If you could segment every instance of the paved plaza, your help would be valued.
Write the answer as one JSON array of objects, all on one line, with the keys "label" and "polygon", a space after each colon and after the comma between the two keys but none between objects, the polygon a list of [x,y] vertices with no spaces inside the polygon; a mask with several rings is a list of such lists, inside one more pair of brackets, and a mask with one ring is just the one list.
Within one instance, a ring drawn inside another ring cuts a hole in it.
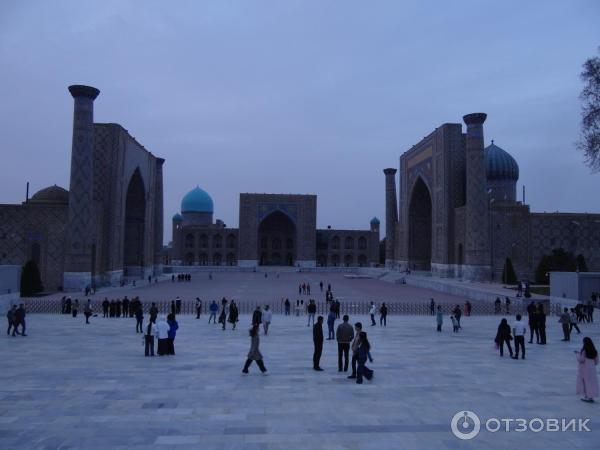
[{"label": "paved plaza", "polygon": [[[214,272],[210,281],[208,272],[193,272],[191,282],[171,282],[169,277],[163,277],[159,283],[153,283],[149,286],[146,280],[138,280],[136,288],[130,284],[121,288],[100,289],[92,298],[96,300],[105,298],[117,298],[139,296],[142,301],[169,301],[179,296],[184,300],[193,300],[197,297],[206,300],[219,300],[224,297],[238,301],[250,300],[273,304],[281,302],[283,297],[291,300],[312,298],[324,301],[326,288],[330,283],[333,293],[341,302],[358,301],[393,302],[397,301],[428,302],[432,296],[439,302],[464,304],[465,298],[440,293],[436,291],[412,286],[385,282],[371,278],[347,278],[345,274],[328,272],[321,273],[309,272],[273,272],[267,272],[267,278],[263,272]],[[311,285],[311,296],[298,295],[298,285],[307,282]],[[59,293],[46,297],[50,299],[58,299],[66,294]],[[69,293],[72,298],[79,297],[80,301],[84,298],[83,294]],[[319,284],[322,280],[324,284],[324,290],[320,293]]]},{"label": "paved plaza", "polygon": [[[600,438],[600,405],[582,403],[575,394],[576,363],[572,352],[580,347],[581,337],[576,335],[571,343],[560,342],[560,327],[553,316],[548,318],[548,346],[528,345],[526,361],[499,357],[492,344],[500,317],[463,317],[463,331],[453,334],[446,316],[443,332],[437,334],[433,316],[390,316],[387,328],[365,326],[373,347],[375,378],[359,386],[337,371],[337,348],[334,341],[325,341],[321,374],[312,370],[312,334],[305,317],[274,316],[270,336],[261,336],[261,348],[269,374],[262,377],[254,364],[248,377],[240,373],[249,345],[248,328],[250,316],[241,316],[238,329],[222,331],[218,325],[208,324],[206,315],[199,320],[187,314],[179,317],[180,328],[176,340],[176,356],[144,358],[141,334],[135,334],[135,319],[94,317],[88,326],[82,316],[32,314],[28,316],[28,337],[5,337],[1,348],[3,365],[0,374],[0,449],[36,448],[158,449],[343,449],[578,448],[597,449]],[[458,440],[450,431],[450,419],[460,410],[470,410],[485,418],[590,418],[590,432],[489,432],[484,430],[472,441]],[[582,332],[600,343],[600,325],[583,325]],[[367,317],[351,317],[352,321],[370,322]],[[239,289],[232,285],[230,295]]]}]

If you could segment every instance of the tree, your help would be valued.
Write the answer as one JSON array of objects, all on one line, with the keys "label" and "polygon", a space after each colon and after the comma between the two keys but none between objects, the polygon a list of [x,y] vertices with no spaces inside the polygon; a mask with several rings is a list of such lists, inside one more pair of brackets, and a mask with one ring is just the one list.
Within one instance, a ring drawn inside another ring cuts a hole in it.
[{"label": "tree", "polygon": [[507,284],[514,284],[517,282],[517,278],[512,262],[510,258],[506,258],[506,260],[503,268],[502,277],[502,281]]},{"label": "tree", "polygon": [[588,270],[587,264],[585,258],[582,254],[579,254],[576,258],[576,267],[579,272],[588,272],[589,268]]},{"label": "tree", "polygon": [[583,104],[582,109],[581,136],[580,140],[577,145],[584,154],[586,163],[594,173],[600,171],[600,57],[595,57],[587,60],[583,65],[583,70],[580,76],[584,83],[584,87],[580,95]]},{"label": "tree", "polygon": [[[577,270],[577,263],[576,259],[572,253],[568,252],[561,248],[553,249],[551,254],[542,256],[535,273],[536,282],[545,284],[549,284],[549,277],[548,273],[552,271],[565,272],[573,272]],[[585,260],[582,261],[585,265]]]},{"label": "tree", "polygon": [[21,297],[27,297],[39,292],[43,291],[43,287],[40,274],[39,269],[37,265],[34,260],[28,260],[22,269],[21,276]]}]

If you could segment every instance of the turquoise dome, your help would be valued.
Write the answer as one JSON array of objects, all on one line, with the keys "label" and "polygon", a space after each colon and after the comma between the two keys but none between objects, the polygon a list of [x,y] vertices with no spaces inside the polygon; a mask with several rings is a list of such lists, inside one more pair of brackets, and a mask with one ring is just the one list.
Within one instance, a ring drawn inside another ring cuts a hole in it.
[{"label": "turquoise dome", "polygon": [[181,222],[183,220],[182,216],[178,213],[177,213],[173,216],[172,220],[174,221]]},{"label": "turquoise dome", "polygon": [[209,194],[197,186],[183,197],[181,204],[181,213],[213,213],[214,207],[213,201]]},{"label": "turquoise dome", "polygon": [[489,180],[512,180],[517,181],[519,177],[519,167],[516,161],[508,152],[497,146],[496,146],[492,140],[492,144],[485,148],[484,153],[486,172],[486,178]]},{"label": "turquoise dome", "polygon": [[370,222],[371,225],[378,225],[380,224],[380,220],[376,217],[373,217]]}]

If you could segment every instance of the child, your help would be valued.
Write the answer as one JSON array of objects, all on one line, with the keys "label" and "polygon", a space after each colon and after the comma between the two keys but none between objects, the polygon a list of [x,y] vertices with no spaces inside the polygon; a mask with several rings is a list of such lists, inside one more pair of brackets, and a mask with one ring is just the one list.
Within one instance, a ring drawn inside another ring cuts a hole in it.
[{"label": "child", "polygon": [[451,316],[450,318],[452,322],[453,326],[453,330],[454,332],[458,332],[459,328],[458,321],[455,316]]}]

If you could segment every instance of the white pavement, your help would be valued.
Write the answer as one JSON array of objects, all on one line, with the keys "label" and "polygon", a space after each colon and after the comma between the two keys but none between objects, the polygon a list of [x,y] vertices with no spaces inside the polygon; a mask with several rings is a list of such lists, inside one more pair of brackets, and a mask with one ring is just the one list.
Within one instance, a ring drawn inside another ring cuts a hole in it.
[{"label": "white pavement", "polygon": [[[600,403],[586,405],[575,394],[576,361],[572,352],[580,347],[581,336],[574,335],[572,343],[560,342],[560,328],[553,317],[548,319],[548,346],[528,345],[526,361],[499,357],[492,344],[500,317],[463,317],[463,332],[452,334],[447,316],[442,334],[435,331],[434,317],[389,317],[388,328],[369,327],[367,317],[361,317],[373,346],[375,380],[358,385],[337,372],[337,351],[334,341],[325,341],[321,373],[312,371],[312,334],[303,317],[274,317],[270,336],[261,336],[261,348],[270,375],[263,377],[253,365],[249,377],[240,373],[249,346],[248,317],[243,315],[237,331],[206,324],[207,317],[181,316],[175,356],[144,358],[141,335],[135,333],[135,320],[91,318],[92,324],[85,325],[84,318],[59,315],[29,315],[27,337],[5,337],[0,350],[3,360],[0,375],[0,449],[38,448],[159,449],[445,449],[535,449],[600,448]],[[450,419],[460,410],[472,410],[482,418],[589,418],[590,432],[481,432],[473,441],[461,441],[450,433]],[[600,346],[600,326],[596,323],[581,327]]]}]

